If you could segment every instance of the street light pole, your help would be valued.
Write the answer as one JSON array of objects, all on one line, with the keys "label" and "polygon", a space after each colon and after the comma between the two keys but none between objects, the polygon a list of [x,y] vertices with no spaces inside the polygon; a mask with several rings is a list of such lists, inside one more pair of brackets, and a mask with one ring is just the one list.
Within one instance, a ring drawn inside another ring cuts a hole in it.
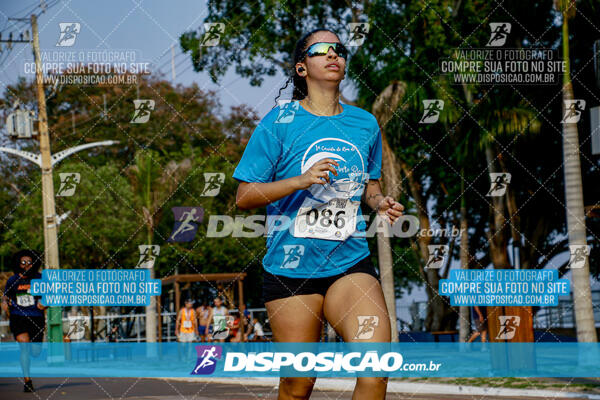
[{"label": "street light pole", "polygon": [[[45,268],[54,269],[59,269],[59,261],[57,229],[53,180],[52,175],[52,163],[48,130],[48,123],[43,80],[43,73],[40,53],[38,24],[36,15],[32,13],[31,18],[33,51],[35,60],[39,126],[38,130],[40,146],[42,182],[43,222],[45,250],[44,254]],[[48,338],[50,342],[62,342],[63,338],[62,317],[62,307],[49,307],[48,312]]]}]

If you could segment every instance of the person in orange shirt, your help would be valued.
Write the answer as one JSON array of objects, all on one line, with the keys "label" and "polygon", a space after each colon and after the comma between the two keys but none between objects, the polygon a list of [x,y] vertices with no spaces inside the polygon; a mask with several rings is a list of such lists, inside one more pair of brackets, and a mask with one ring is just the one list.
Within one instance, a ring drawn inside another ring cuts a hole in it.
[{"label": "person in orange shirt", "polygon": [[185,307],[180,310],[178,316],[177,315],[175,334],[179,342],[186,344],[184,351],[188,358],[190,357],[191,346],[190,343],[195,341],[198,334],[197,318],[193,305],[194,301],[188,298],[185,302]]},{"label": "person in orange shirt", "polygon": [[176,322],[176,329],[175,334],[177,337],[179,342],[191,342],[195,341],[198,331],[196,314],[193,308],[193,299],[187,299],[185,303],[185,308],[182,308],[179,313]]}]

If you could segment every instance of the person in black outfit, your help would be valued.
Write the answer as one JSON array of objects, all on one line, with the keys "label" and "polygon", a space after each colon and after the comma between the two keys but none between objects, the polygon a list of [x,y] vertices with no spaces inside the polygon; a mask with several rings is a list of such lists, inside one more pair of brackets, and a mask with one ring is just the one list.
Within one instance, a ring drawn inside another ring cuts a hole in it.
[{"label": "person in black outfit", "polygon": [[24,376],[24,392],[35,392],[30,375],[30,355],[37,356],[41,353],[41,343],[43,339],[45,327],[45,319],[44,310],[49,307],[40,304],[41,296],[31,296],[31,280],[42,278],[39,270],[41,263],[41,257],[38,253],[31,250],[22,250],[14,254],[12,262],[14,275],[9,278],[4,289],[2,301],[2,308],[9,316],[9,327],[19,345],[21,351],[20,360]]}]

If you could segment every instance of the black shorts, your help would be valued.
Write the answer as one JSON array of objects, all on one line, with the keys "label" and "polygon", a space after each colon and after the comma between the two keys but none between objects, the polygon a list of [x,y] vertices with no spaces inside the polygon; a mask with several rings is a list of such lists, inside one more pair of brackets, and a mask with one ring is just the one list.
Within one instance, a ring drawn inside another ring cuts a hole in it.
[{"label": "black shorts", "polygon": [[263,272],[264,279],[263,288],[263,296],[265,303],[274,300],[288,297],[296,295],[317,294],[325,295],[329,287],[338,279],[344,276],[352,273],[363,272],[371,275],[380,281],[379,277],[374,266],[370,260],[370,256],[367,256],[356,264],[341,274],[323,278],[292,278],[280,275],[274,275],[265,270]]},{"label": "black shorts", "polygon": [[10,330],[15,338],[20,334],[26,332],[29,334],[30,340],[32,342],[41,342],[43,341],[45,326],[45,316],[30,316],[12,315],[11,313],[9,325]]}]

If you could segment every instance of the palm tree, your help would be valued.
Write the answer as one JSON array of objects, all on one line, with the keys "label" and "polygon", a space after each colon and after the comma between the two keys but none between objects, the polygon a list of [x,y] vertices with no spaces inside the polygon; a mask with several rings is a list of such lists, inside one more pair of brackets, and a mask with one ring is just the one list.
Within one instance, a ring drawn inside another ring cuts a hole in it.
[{"label": "palm tree", "polygon": [[[153,245],[154,230],[160,219],[164,205],[176,190],[182,178],[191,167],[191,161],[186,159],[179,163],[172,161],[165,166],[159,165],[159,155],[151,150],[144,150],[137,153],[135,157],[135,164],[128,169],[127,173],[137,196],[137,200],[142,209],[146,231],[146,244]],[[146,307],[146,343],[156,342],[157,336],[156,296],[151,296],[151,304]],[[153,266],[150,270],[151,279],[155,279],[155,271]]]},{"label": "palm tree", "polygon": [[[576,123],[563,123],[563,149],[565,184],[565,191],[567,215],[567,225],[569,241],[569,245],[587,245],[580,160],[578,132]],[[578,342],[597,342],[597,336],[594,321],[589,272],[589,260],[587,256],[583,268],[572,268],[573,293],[577,336]],[[568,20],[574,17],[576,12],[575,0],[554,0],[554,6],[562,15],[562,38],[563,58],[566,65],[566,69],[563,75],[563,116],[565,111],[565,101],[574,99],[573,87],[570,76],[569,37]]]},{"label": "palm tree", "polygon": [[[400,192],[401,183],[399,179],[400,173],[400,167],[396,158],[386,139],[385,132],[385,127],[394,114],[405,94],[406,86],[403,82],[394,81],[381,92],[372,106],[372,111],[377,120],[381,130],[382,138],[382,175],[384,183],[383,188],[384,194],[392,197],[397,200]],[[396,314],[396,303],[393,264],[389,235],[390,231],[388,224],[384,224],[385,233],[377,231],[378,262],[381,278],[382,288],[390,318],[392,342],[398,342],[398,337]]]}]

